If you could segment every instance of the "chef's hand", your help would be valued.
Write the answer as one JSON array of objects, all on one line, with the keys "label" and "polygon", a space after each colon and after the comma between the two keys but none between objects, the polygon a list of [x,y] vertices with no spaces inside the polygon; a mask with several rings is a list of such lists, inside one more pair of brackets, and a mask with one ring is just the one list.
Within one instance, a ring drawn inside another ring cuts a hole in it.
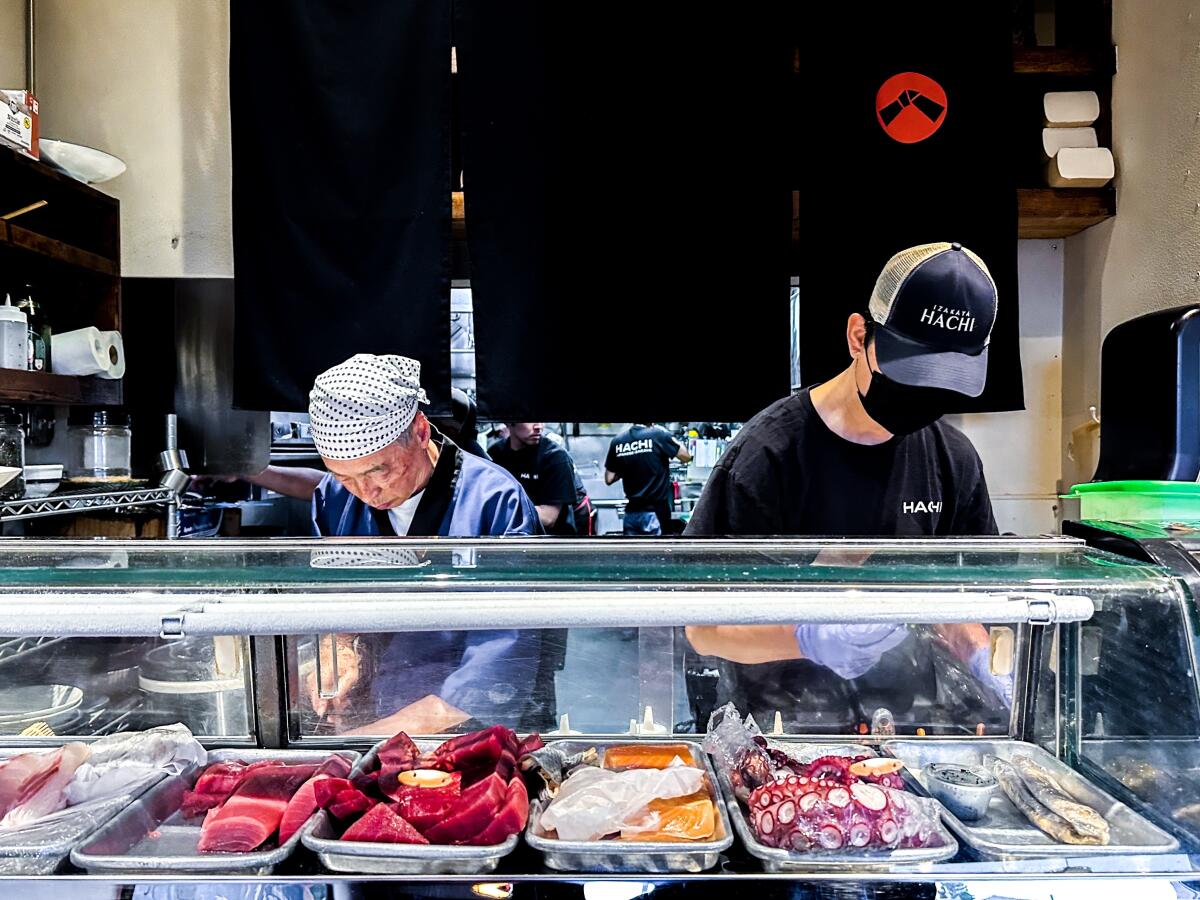
[{"label": "chef's hand", "polygon": [[991,672],[990,661],[991,654],[989,646],[982,646],[975,650],[970,657],[968,664],[970,671],[980,684],[1000,698],[1006,708],[1011,709],[1013,699],[1014,683],[1012,674],[1004,675],[998,675]]},{"label": "chef's hand", "polygon": [[411,734],[435,734],[447,731],[470,718],[469,714],[457,708],[434,695],[427,695],[421,699],[376,722],[343,733],[349,735],[365,735],[394,734],[401,731]]},{"label": "chef's hand", "polygon": [[795,638],[802,656],[830,669],[842,678],[849,679],[860,677],[876,665],[884,653],[902,643],[909,634],[905,626],[888,624],[868,625],[830,624],[812,625],[796,625]]},{"label": "chef's hand", "polygon": [[[336,640],[337,652],[337,683],[334,685],[334,668],[330,642],[322,639],[318,644],[321,655],[320,670],[323,682],[318,685],[316,665],[306,667],[306,687],[311,707],[318,716],[339,715],[346,711],[350,696],[360,681],[361,657],[353,642],[353,636],[338,635]],[[321,697],[322,689],[327,693],[334,692],[334,697]]]}]

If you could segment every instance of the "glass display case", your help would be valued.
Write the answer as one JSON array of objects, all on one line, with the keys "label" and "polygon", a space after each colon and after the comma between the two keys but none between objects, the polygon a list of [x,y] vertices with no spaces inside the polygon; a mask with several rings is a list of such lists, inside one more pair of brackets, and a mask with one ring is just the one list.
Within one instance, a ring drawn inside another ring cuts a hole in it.
[{"label": "glass display case", "polygon": [[[604,747],[673,742],[695,747],[734,710],[761,731],[797,772],[821,755],[895,757],[896,782],[856,776],[925,798],[943,789],[928,778],[930,762],[1001,772],[1037,759],[1055,786],[1105,819],[1104,841],[1053,841],[997,789],[990,831],[932,805],[937,834],[898,837],[889,851],[922,849],[927,837],[939,854],[880,855],[876,832],[864,831],[861,857],[848,830],[836,847],[779,848],[739,788],[750,770],[718,752],[710,759],[730,841],[699,868],[660,868],[630,850],[624,866],[561,874],[530,833],[491,873],[498,883],[643,879],[648,886],[718,879],[956,884],[979,878],[1158,876],[1173,882],[1194,879],[1200,815],[1200,695],[1196,687],[1195,611],[1189,579],[1159,563],[1118,556],[1073,539],[552,541],[521,540],[0,541],[0,750],[45,747],[182,722],[208,747],[307,754],[366,750],[403,730],[428,751],[447,738],[494,726]],[[331,869],[305,836],[298,850],[251,884],[333,885],[395,878],[369,866]],[[88,875],[64,861],[54,877],[84,883],[170,880],[168,873]],[[475,884],[482,877],[435,866],[403,878]],[[855,795],[869,810],[877,795],[857,787]]]}]

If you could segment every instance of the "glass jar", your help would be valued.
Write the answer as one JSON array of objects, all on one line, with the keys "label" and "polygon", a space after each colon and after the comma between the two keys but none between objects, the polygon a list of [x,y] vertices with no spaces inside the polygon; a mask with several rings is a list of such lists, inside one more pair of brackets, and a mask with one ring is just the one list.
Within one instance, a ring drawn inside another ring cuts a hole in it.
[{"label": "glass jar", "polygon": [[68,420],[69,456],[66,475],[70,480],[103,482],[131,480],[131,432],[128,414],[112,410],[73,410]]},{"label": "glass jar", "polygon": [[0,500],[18,499],[24,496],[25,491],[24,468],[24,444],[25,436],[22,417],[16,410],[10,407],[0,407]]}]

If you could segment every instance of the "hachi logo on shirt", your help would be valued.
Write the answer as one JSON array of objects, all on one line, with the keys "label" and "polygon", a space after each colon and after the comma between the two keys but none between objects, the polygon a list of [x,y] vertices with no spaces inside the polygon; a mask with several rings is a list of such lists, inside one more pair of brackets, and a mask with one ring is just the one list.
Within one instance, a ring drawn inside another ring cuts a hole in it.
[{"label": "hachi logo on shirt", "polygon": [[930,514],[937,513],[941,513],[943,506],[943,501],[930,500],[926,501],[918,500],[916,501],[904,501],[903,506],[903,512],[906,514],[925,513]]},{"label": "hachi logo on shirt", "polygon": [[924,309],[920,315],[921,323],[951,331],[973,332],[976,320],[969,310],[952,309],[936,304],[930,308]]},{"label": "hachi logo on shirt", "polygon": [[630,456],[653,451],[654,445],[652,439],[642,439],[618,444],[616,447],[616,452],[619,457]]}]

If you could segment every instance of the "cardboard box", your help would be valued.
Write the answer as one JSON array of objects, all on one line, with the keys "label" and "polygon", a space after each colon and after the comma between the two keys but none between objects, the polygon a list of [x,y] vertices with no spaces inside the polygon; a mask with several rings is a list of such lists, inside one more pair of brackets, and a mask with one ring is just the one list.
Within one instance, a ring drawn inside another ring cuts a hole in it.
[{"label": "cardboard box", "polygon": [[0,90],[0,101],[4,102],[0,110],[0,141],[13,147],[36,159],[39,155],[38,144],[38,102],[35,97],[24,90]]}]

